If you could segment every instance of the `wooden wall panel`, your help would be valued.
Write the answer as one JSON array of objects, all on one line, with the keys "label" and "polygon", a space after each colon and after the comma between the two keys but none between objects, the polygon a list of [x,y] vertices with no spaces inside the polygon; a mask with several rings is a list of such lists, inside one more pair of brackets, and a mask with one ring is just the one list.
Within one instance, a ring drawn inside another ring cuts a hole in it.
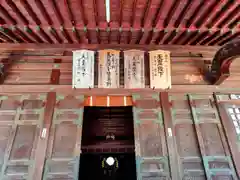
[{"label": "wooden wall panel", "polygon": [[215,105],[213,96],[202,95],[194,95],[196,96],[189,95],[188,98],[189,102],[191,105],[191,111],[197,135],[197,137],[204,165],[205,172],[208,179],[219,179],[223,178],[234,179],[238,179],[235,171],[230,153],[228,148],[219,116],[218,112]]},{"label": "wooden wall panel", "polygon": [[177,154],[178,168],[178,179],[190,178],[194,178],[202,180],[205,180],[205,174],[200,151],[197,140],[197,136],[191,114],[191,111],[188,103],[187,96],[182,94],[183,95],[178,95],[170,96],[171,108],[171,112],[172,120],[174,127],[176,147],[175,152],[173,152]]},{"label": "wooden wall panel", "polygon": [[170,174],[169,167],[165,133],[163,123],[162,112],[160,104],[160,99],[158,93],[154,94],[149,94],[144,96],[137,94],[133,94],[133,101],[134,107],[133,111],[134,115],[134,126],[135,142],[135,146],[137,173],[138,179],[142,179],[146,180],[150,178],[154,179],[165,178],[169,178]]},{"label": "wooden wall panel", "polygon": [[[226,108],[231,107],[235,102],[235,108],[239,107],[238,103],[239,99],[230,99],[234,97],[227,94],[216,96],[215,100],[212,95],[186,94],[148,93],[150,94],[135,94],[131,97],[126,97],[126,105],[133,105],[136,160],[137,172],[139,178],[146,179],[153,178],[158,179],[162,177],[173,180],[186,179],[193,178],[203,180],[212,179],[217,180],[226,179],[237,180],[239,175],[239,136],[235,131],[234,124],[230,118],[232,114],[227,114]],[[6,180],[19,179],[25,179],[48,180],[53,179],[74,180],[78,180],[78,172],[81,149],[81,143],[83,108],[84,105],[90,105],[90,97],[56,94],[52,92],[47,94],[31,94],[0,96],[0,179]],[[110,96],[109,106],[124,106],[124,97],[118,96]],[[102,106],[107,104],[107,97],[92,97],[92,103]],[[222,116],[220,121],[219,113]]]},{"label": "wooden wall panel", "polygon": [[78,172],[80,159],[81,147],[82,126],[83,110],[83,106],[84,96],[65,96],[57,95],[56,101],[56,105],[54,109],[54,112],[52,126],[50,131],[50,135],[48,143],[46,160],[44,169],[43,180],[58,179],[78,180]]},{"label": "wooden wall panel", "polygon": [[32,95],[0,96],[0,127],[1,131],[0,152],[1,156],[0,158],[1,170],[0,179],[32,179],[32,172],[34,171],[34,167],[37,165],[35,159],[37,155],[36,152],[38,142],[38,138],[40,134],[40,129],[43,122],[43,117],[45,106],[46,94],[40,95]]},{"label": "wooden wall panel", "polygon": [[240,153],[239,143],[240,141],[240,125],[239,121],[240,117],[239,112],[240,114],[239,107],[240,102],[239,100],[239,96],[234,94],[215,94],[215,98],[217,102],[218,111],[221,116],[221,121],[223,125],[224,132],[228,140],[227,143],[230,149],[230,151],[239,179],[240,177],[240,159],[239,161]]},{"label": "wooden wall panel", "polygon": [[213,96],[205,95],[171,95],[170,97],[172,108],[171,107],[172,120],[174,124],[175,137],[176,141],[176,154],[178,154],[179,179],[183,178],[212,179],[219,179],[223,178],[232,179],[237,179],[236,173],[233,164],[227,143],[219,117],[217,110],[215,106]]}]

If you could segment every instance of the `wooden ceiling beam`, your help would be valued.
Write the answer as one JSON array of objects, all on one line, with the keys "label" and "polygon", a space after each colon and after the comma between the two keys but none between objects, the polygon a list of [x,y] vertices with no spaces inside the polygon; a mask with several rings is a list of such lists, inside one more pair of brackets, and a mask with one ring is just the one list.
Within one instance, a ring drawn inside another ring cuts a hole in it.
[{"label": "wooden ceiling beam", "polygon": [[[35,0],[36,6],[40,11],[41,12],[41,16],[43,16],[43,17],[48,24],[49,25],[53,25],[53,22],[45,8],[42,1],[40,0]],[[32,4],[31,4],[32,6],[34,5]],[[40,16],[39,14],[38,16]]]},{"label": "wooden ceiling beam", "polygon": [[[205,27],[188,29],[188,28],[183,27],[179,27],[178,29],[171,26],[168,27],[163,29],[159,29],[148,27],[139,29],[127,28],[110,28],[112,27],[106,28],[92,27],[88,27],[88,28],[81,25],[71,26],[67,25],[61,26],[53,26],[39,25],[41,26],[34,25],[30,25],[26,26],[22,25],[12,26],[8,24],[2,24],[1,27],[9,29],[13,28],[24,29],[26,34],[27,30],[27,29],[31,28],[33,30],[41,29],[46,32],[50,34],[53,30],[61,34],[62,34],[62,29],[71,34],[73,33],[72,38],[75,36],[74,33],[78,31],[83,32],[80,36],[84,36],[84,32],[86,34],[92,33],[90,34],[99,34],[99,35],[101,39],[101,33],[116,32],[120,33],[125,34],[130,37],[129,34],[135,34],[140,32],[138,31],[142,31],[142,33],[147,32],[155,32],[153,33],[164,32],[175,33],[176,31],[176,36],[183,36],[188,33],[188,34],[197,33],[197,35],[203,34],[206,33],[210,36],[211,35],[215,35],[215,33],[221,31],[219,35],[220,37],[222,33],[229,33],[236,34],[240,32],[240,29],[236,27],[232,28],[226,27],[222,29],[216,28],[211,28],[209,29]],[[88,37],[90,41],[90,42],[94,42],[96,38],[95,39],[95,36],[91,37]],[[177,39],[175,38],[168,43],[170,44],[179,43],[175,41]],[[208,37],[207,34],[206,36],[199,39],[197,40],[201,42]],[[112,41],[110,37],[109,37],[111,41],[112,44]],[[101,32],[100,34],[98,33]],[[74,42],[75,43],[78,41]]]},{"label": "wooden ceiling beam", "polygon": [[0,15],[2,15],[3,16],[5,21],[11,24],[15,24],[13,25],[17,24],[17,22],[8,12],[0,3]]},{"label": "wooden ceiling beam", "polygon": [[53,1],[49,1],[56,16],[58,20],[60,25],[63,25],[64,23],[64,21],[62,15],[59,10],[58,7],[57,2],[56,4],[56,0],[51,0]]},{"label": "wooden ceiling beam", "polygon": [[28,25],[29,23],[29,21],[27,19],[18,8],[15,3],[14,1],[10,0],[6,0],[6,2],[12,9],[14,11],[24,24],[24,25]]},{"label": "wooden ceiling beam", "polygon": [[224,5],[228,7],[227,8],[223,8],[224,6],[217,11],[212,19],[209,19],[208,24],[206,26],[210,28],[210,27],[217,28],[217,25],[223,20],[227,17],[228,17],[231,12],[234,11],[235,8],[239,6],[239,4],[237,3],[232,2],[234,1],[229,1]]},{"label": "wooden ceiling beam", "polygon": [[228,42],[235,39],[236,38],[240,37],[240,32],[233,34],[231,33],[230,37],[228,33],[228,36],[227,37],[223,39],[219,42],[216,44],[221,45],[223,45]]},{"label": "wooden ceiling beam", "polygon": [[31,44],[25,43],[18,44],[8,43],[1,43],[0,46],[0,50],[16,51],[17,50],[28,50],[32,51],[43,50],[58,50],[69,51],[83,49],[95,50],[106,49],[114,49],[125,50],[130,49],[151,50],[155,50],[159,49],[163,50],[167,50],[171,51],[175,53],[189,53],[189,52],[201,54],[200,53],[212,53],[217,51],[220,47],[218,46],[193,46],[185,45],[187,46],[177,45],[151,45],[153,44],[148,45],[144,45],[136,44],[138,45],[126,44],[47,44],[41,43],[43,44],[33,43],[29,43]]}]

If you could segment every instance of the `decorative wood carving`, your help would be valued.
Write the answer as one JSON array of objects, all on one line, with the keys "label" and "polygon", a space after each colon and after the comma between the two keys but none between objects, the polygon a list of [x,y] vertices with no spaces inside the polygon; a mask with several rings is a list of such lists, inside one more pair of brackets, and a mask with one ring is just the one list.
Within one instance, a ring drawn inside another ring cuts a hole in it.
[{"label": "decorative wood carving", "polygon": [[218,85],[220,84],[230,76],[230,66],[234,59],[238,56],[240,56],[240,38],[237,39],[226,44],[219,49],[216,53],[213,59],[212,64],[210,71],[206,74],[206,78],[213,84]]}]

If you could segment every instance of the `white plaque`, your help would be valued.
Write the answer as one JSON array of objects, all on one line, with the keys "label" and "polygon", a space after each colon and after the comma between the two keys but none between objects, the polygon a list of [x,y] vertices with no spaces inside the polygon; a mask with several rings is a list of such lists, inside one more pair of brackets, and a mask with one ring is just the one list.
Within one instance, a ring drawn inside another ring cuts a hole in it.
[{"label": "white plaque", "polygon": [[157,50],[155,51],[151,51],[149,52],[150,74],[150,87],[153,88],[166,89],[171,88],[171,78],[170,53],[169,51]]},{"label": "white plaque", "polygon": [[76,50],[78,51],[73,51],[73,58],[72,83],[72,87],[75,88],[93,88],[94,86],[94,51],[84,50]]},{"label": "white plaque", "polygon": [[127,88],[131,89],[134,88],[145,88],[145,83],[144,58],[144,51],[134,50],[130,50],[128,51],[124,51],[124,87]]},{"label": "white plaque", "polygon": [[99,68],[98,77],[98,87],[101,88],[119,88],[119,57],[120,51],[114,50],[100,50],[99,53],[99,57],[98,70]]}]

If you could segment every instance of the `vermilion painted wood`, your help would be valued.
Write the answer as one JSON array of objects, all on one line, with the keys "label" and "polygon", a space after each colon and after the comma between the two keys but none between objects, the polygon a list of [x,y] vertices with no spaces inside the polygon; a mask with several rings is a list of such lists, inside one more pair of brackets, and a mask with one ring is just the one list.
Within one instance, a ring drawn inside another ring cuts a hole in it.
[{"label": "vermilion painted wood", "polygon": [[88,96],[85,98],[84,105],[85,106],[107,106],[107,101],[108,101],[107,99],[109,98],[109,106],[131,106],[133,105],[132,100],[133,99],[129,96]]},{"label": "vermilion painted wood", "polygon": [[[239,29],[237,22],[238,22],[239,1],[235,0],[230,3],[226,1],[217,2],[213,1],[204,1],[200,2],[199,0],[179,2],[181,1],[165,1],[157,0],[145,1],[147,0],[110,1],[111,15],[109,24],[106,20],[105,3],[103,0],[95,1],[82,1],[70,0],[62,2],[42,0],[42,1],[25,0],[17,1],[8,0],[1,3],[0,11],[4,23],[8,26],[15,25],[19,28],[20,26],[27,25],[35,26],[38,25],[46,32],[50,25],[57,30],[64,26],[65,29],[79,28],[84,29],[85,27],[94,29],[103,28],[106,33],[107,31],[106,27],[117,28],[127,28],[130,30],[126,32],[126,36],[131,37],[131,31],[136,31],[144,27],[147,31],[151,31],[154,27],[156,31],[169,30],[166,28],[178,28],[179,31],[174,36],[178,36],[181,31],[192,31],[204,29],[212,31],[215,28],[223,28],[225,33],[227,28],[231,28],[235,31]],[[110,37],[109,38],[110,43],[115,40]],[[95,41],[91,37],[89,41]],[[148,38],[151,40],[151,34]],[[25,30],[24,34],[28,34]],[[11,35],[15,37],[19,35]],[[171,40],[168,44],[172,44]],[[99,38],[102,35],[98,34]],[[63,38],[66,40],[67,36]],[[46,26],[45,29],[42,25]]]},{"label": "vermilion painted wood", "polygon": [[50,82],[50,84],[59,84],[60,76],[60,70],[58,69],[53,69],[52,72]]}]

